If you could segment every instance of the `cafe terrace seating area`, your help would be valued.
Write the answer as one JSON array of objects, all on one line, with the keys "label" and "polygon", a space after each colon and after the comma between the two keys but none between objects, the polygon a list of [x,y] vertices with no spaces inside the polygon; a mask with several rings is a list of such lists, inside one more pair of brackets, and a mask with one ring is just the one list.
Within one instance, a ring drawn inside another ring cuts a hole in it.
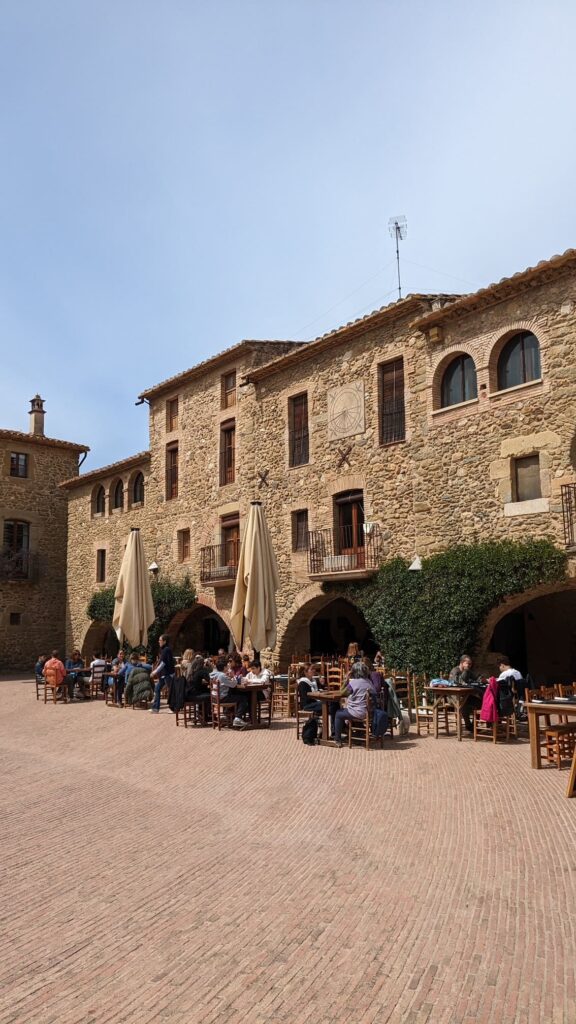
[{"label": "cafe terrace seating area", "polygon": [[[529,741],[532,768],[553,767],[571,772],[565,795],[576,795],[576,683],[547,686],[527,690],[522,715],[499,716],[496,722],[483,722],[479,709],[473,710],[473,742],[488,740],[492,743]],[[313,714],[300,706],[297,682],[312,663],[325,684],[319,740],[322,745],[333,746],[327,708],[344,684],[353,661],[346,657],[294,655],[287,673],[273,675],[268,684],[253,683],[242,686],[251,705],[246,724],[248,729],[272,728],[275,723],[294,727],[295,737],[301,739],[303,725]],[[381,678],[391,682],[411,732],[418,738],[425,736],[455,736],[460,742],[463,738],[462,713],[467,697],[467,688],[431,685],[428,675],[395,670],[382,665],[375,670]],[[232,727],[235,705],[221,697],[219,683],[211,686],[209,696],[184,702],[175,709],[174,720],[177,727],[222,729]],[[102,701],[115,711],[125,706],[110,664],[74,670],[76,686],[85,700]],[[384,736],[373,737],[371,725],[375,702],[386,710],[386,687],[382,687],[381,698],[368,699],[366,714],[363,719],[345,725],[348,746],[360,745],[367,749],[385,749]],[[54,703],[67,703],[67,686],[58,684],[49,671],[46,678],[35,677],[36,699]],[[398,740],[404,731],[394,731],[401,724],[390,711],[385,737],[388,744]],[[147,710],[152,702],[145,700],[128,705],[133,710]],[[165,687],[161,694],[164,702],[168,700],[168,691]],[[447,678],[447,673],[439,673],[438,679]],[[520,706],[515,692],[515,708]],[[176,671],[177,678],[181,671],[179,664]]]}]

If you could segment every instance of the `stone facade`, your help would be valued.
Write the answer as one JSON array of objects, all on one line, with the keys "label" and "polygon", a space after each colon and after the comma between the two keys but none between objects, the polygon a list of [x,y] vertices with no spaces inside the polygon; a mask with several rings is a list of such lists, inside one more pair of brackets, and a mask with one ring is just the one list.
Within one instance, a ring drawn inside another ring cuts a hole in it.
[{"label": "stone facade", "polygon": [[62,480],[78,474],[79,455],[89,450],[82,446],[43,437],[43,411],[41,406],[31,417],[37,433],[0,430],[0,516],[3,544],[0,556],[0,669],[32,667],[39,653],[47,653],[56,647],[64,651],[67,543],[67,496],[58,485]]},{"label": "stone facade", "polygon": [[[332,604],[332,637],[336,643],[340,611],[334,605],[350,579],[367,577],[374,567],[364,557],[330,549],[334,526],[347,521],[341,503],[356,501],[366,557],[371,549],[379,558],[425,556],[455,543],[492,538],[549,537],[564,546],[561,485],[575,483],[576,319],[576,254],[570,253],[469,297],[411,296],[304,346],[246,342],[143,394],[150,406],[150,452],[69,484],[68,641],[82,643],[90,624],[84,610],[96,585],[96,550],[107,550],[107,583],[115,580],[129,526],[141,526],[147,557],[173,578],[189,574],[198,592],[197,620],[216,617],[223,627],[229,624],[234,579],[227,574],[229,543],[235,515],[243,525],[251,499],[263,500],[277,555],[281,580],[276,658],[284,665],[292,652],[306,650],[310,644],[309,623]],[[498,390],[497,364],[504,345],[522,331],[539,339],[541,374],[521,385]],[[402,359],[403,432],[391,443],[383,436],[382,415],[386,367]],[[453,360],[462,355],[474,359],[478,395],[442,408],[442,381]],[[135,470],[145,475],[145,504],[126,513],[110,510],[110,492],[120,474],[127,490]],[[308,410],[307,459],[291,466],[295,401]],[[219,462],[231,420],[234,424],[234,472],[227,477]],[[305,512],[317,562],[294,536]],[[518,496],[520,465],[530,471],[535,497]],[[108,498],[104,516],[93,514],[95,484],[103,484]],[[225,407],[225,377],[236,373],[235,401]],[[174,457],[178,468],[177,496],[168,495]],[[181,637],[201,644],[201,633],[185,629]],[[185,626],[186,616],[180,616],[172,631]]]}]

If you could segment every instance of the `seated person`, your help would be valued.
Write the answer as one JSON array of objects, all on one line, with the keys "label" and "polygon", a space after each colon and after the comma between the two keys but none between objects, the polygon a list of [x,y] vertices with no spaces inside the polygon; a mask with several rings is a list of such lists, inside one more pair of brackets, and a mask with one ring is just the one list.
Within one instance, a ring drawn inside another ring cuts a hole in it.
[{"label": "seated person", "polygon": [[235,679],[226,674],[226,658],[222,657],[216,660],[215,666],[210,673],[210,677],[212,685],[212,694],[216,697],[216,687],[219,683],[220,702],[235,703],[235,716],[232,723],[235,728],[246,728],[247,724],[243,717],[249,712],[249,700],[245,693],[242,693],[241,688],[237,687]]},{"label": "seated person", "polygon": [[[452,669],[449,674],[449,680],[453,685],[474,687],[478,685],[478,678],[472,670],[472,659],[469,655],[465,654],[460,657],[459,664]],[[462,710],[462,719],[468,732],[473,732],[472,717],[473,710],[482,708],[482,692],[477,691],[470,693]]]},{"label": "seated person", "polygon": [[499,662],[500,675],[496,678],[498,682],[505,680],[509,682],[510,686],[515,690],[518,700],[524,701],[525,697],[526,683],[521,673],[516,669],[512,667],[508,657],[502,656]]},{"label": "seated person", "polygon": [[131,705],[152,699],[154,691],[152,682],[150,676],[152,669],[152,665],[145,663],[141,663],[137,654],[131,653],[129,660],[129,664],[130,668],[126,667],[124,674],[125,680],[125,684],[124,697],[126,705]]},{"label": "seated person", "polygon": [[201,655],[196,655],[186,669],[185,678],[186,682],[185,693],[185,702],[192,702],[200,700],[205,701],[209,700],[210,670],[206,665],[205,660]]},{"label": "seated person", "polygon": [[314,666],[310,665],[305,668],[303,675],[299,678],[297,684],[300,710],[308,712],[313,712],[318,715],[321,714],[322,704],[320,700],[314,698],[314,692],[318,692],[318,686],[315,677],[315,671]]},{"label": "seated person", "polygon": [[250,664],[249,670],[245,677],[246,683],[258,683],[266,685],[267,688],[257,693],[257,701],[270,700],[270,690],[267,685],[271,680],[271,673],[267,662],[264,667],[258,659],[254,659]]},{"label": "seated person", "polygon": [[[50,658],[46,660],[43,669],[43,675],[45,679],[47,670],[51,670],[56,676],[57,681],[59,685],[58,692],[61,693],[66,677],[66,670],[64,665],[59,656],[58,650],[53,650]],[[68,692],[70,695],[70,684],[68,684]]]},{"label": "seated person", "polygon": [[80,695],[83,699],[85,697],[83,676],[74,671],[74,669],[84,669],[84,662],[80,653],[77,649],[72,652],[71,657],[66,660],[65,665],[68,677],[67,682],[70,699],[74,699],[74,687],[77,686]]},{"label": "seated person", "polygon": [[44,666],[48,659],[48,655],[42,654],[38,658],[34,670],[37,682],[38,682],[43,684],[44,680],[43,672]]},{"label": "seated person", "polygon": [[351,668],[348,680],[339,693],[338,697],[347,697],[347,708],[339,708],[335,715],[335,742],[337,747],[342,747],[342,730],[344,722],[365,717],[367,708],[368,694],[375,696],[375,692],[371,681],[368,677],[368,670],[362,662],[355,662]]},{"label": "seated person", "polygon": [[127,657],[124,650],[120,649],[117,656],[112,660],[111,667],[111,672],[106,681],[108,686],[115,688],[116,702],[118,705],[122,705],[122,697],[126,680],[126,670],[128,663]]}]

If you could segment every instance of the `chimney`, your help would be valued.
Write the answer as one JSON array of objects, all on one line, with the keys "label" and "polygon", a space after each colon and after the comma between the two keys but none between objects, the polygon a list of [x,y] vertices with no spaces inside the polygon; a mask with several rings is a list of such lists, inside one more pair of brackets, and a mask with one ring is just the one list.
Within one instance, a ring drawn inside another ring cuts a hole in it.
[{"label": "chimney", "polygon": [[29,433],[38,436],[44,436],[44,418],[45,414],[44,407],[44,401],[37,393],[34,398],[30,400],[29,423]]}]

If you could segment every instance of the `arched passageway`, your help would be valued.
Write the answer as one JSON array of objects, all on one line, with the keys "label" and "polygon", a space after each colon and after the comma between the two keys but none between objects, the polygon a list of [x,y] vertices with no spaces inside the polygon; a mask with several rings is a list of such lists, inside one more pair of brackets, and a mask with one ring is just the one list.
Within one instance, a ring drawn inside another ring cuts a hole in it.
[{"label": "arched passageway", "polygon": [[315,656],[326,654],[345,654],[348,646],[351,642],[357,642],[362,650],[369,655],[373,655],[377,647],[368,625],[361,611],[347,599],[324,594],[313,597],[298,609],[285,629],[279,653],[279,661],[282,668],[289,664],[293,655],[308,654]]},{"label": "arched passageway", "polygon": [[111,622],[103,622],[93,621],[87,631],[84,638],[81,651],[83,658],[91,660],[95,653],[99,653],[106,657],[112,658],[116,656],[120,645],[115,631]]},{"label": "arched passageway", "polygon": [[507,654],[515,668],[524,673],[528,672],[537,683],[547,684],[576,681],[576,589],[570,588],[531,598],[519,604],[497,621],[492,632],[487,652],[488,667],[494,671],[498,654]]},{"label": "arched passageway", "polygon": [[214,654],[221,648],[228,651],[230,643],[230,631],[221,616],[211,608],[205,605],[199,604],[178,615],[167,630],[171,638],[175,654],[181,654],[188,648],[198,651]]}]

